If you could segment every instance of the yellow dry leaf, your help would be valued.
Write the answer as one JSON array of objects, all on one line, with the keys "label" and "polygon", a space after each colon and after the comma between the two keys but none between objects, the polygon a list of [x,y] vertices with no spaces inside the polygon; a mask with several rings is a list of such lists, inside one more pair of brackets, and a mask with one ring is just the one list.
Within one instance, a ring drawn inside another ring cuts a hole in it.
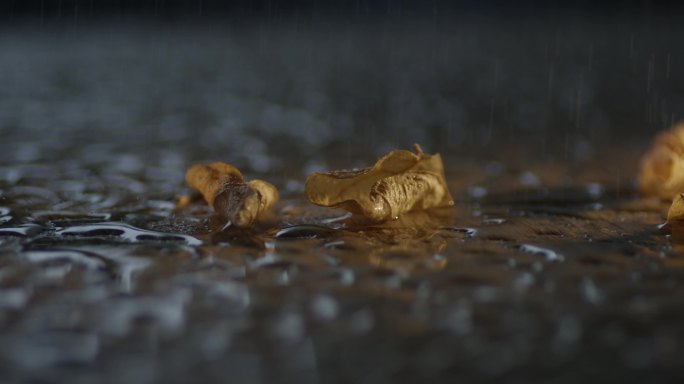
[{"label": "yellow dry leaf", "polygon": [[684,194],[678,193],[673,200],[672,205],[671,205],[667,215],[667,222],[670,223],[676,222],[680,222],[684,221]]},{"label": "yellow dry leaf", "polygon": [[657,196],[663,199],[669,199],[674,195],[680,192],[684,192],[684,123],[679,123],[667,131],[659,133],[654,140],[650,148],[643,156],[641,160],[640,167],[639,182],[638,186],[640,191],[646,195]]},{"label": "yellow dry leaf", "polygon": [[193,165],[186,173],[186,183],[200,193],[206,202],[213,207],[216,213],[237,227],[245,227],[250,225],[260,216],[276,203],[278,199],[277,189],[270,183],[260,180],[245,181],[239,170],[230,164],[219,162]]},{"label": "yellow dry leaf", "polygon": [[361,169],[337,171],[326,173],[313,173],[307,178],[305,189],[308,199],[316,205],[339,207],[377,221],[393,219],[406,212],[413,210],[421,210],[454,205],[446,184],[440,154],[430,155],[424,154],[417,143],[414,147],[416,153],[404,150],[395,150],[380,158],[373,167]]},{"label": "yellow dry leaf", "polygon": [[667,216],[667,222],[665,227],[669,232],[673,241],[676,245],[676,248],[681,248],[681,244],[684,243],[684,194],[678,193],[673,200]]}]

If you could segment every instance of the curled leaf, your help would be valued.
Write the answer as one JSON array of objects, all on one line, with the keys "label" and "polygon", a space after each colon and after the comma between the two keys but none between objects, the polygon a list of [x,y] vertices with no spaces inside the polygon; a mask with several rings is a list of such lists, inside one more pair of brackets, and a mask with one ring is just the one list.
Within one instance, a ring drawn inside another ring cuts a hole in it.
[{"label": "curled leaf", "polygon": [[667,221],[666,225],[659,227],[663,230],[669,232],[671,238],[676,245],[677,243],[677,248],[681,248],[681,246],[684,242],[684,194],[678,193],[674,198],[667,215]]},{"label": "curled leaf", "polygon": [[395,150],[380,158],[373,167],[361,169],[336,171],[327,173],[313,173],[307,178],[305,189],[308,199],[316,205],[340,207],[354,213],[361,214],[373,220],[382,221],[396,218],[405,212],[454,205],[446,184],[440,154],[430,155],[424,154],[419,146],[414,145],[416,153],[404,150]]},{"label": "curled leaf", "polygon": [[260,216],[276,203],[278,199],[278,192],[272,184],[261,180],[254,180],[246,182],[239,170],[230,164],[219,162],[205,164],[198,164],[190,167],[186,173],[186,181],[189,186],[197,190],[208,204],[212,206],[217,214],[237,227],[245,227],[250,225]]},{"label": "curled leaf", "polygon": [[671,224],[677,222],[681,223],[684,222],[684,194],[678,193],[673,200],[672,204],[669,209],[667,216],[667,220],[668,224]]},{"label": "curled leaf", "polygon": [[643,156],[640,163],[639,190],[646,195],[657,196],[664,199],[670,199],[673,195],[684,191],[684,123],[679,123],[670,129],[657,135],[650,148]]}]

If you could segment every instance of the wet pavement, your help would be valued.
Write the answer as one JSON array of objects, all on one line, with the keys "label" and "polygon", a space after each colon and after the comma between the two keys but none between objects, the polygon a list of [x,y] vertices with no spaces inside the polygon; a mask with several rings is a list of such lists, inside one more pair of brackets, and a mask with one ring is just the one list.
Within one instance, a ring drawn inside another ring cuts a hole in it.
[{"label": "wet pavement", "polygon": [[454,208],[412,213],[385,224],[369,223],[338,210],[313,207],[303,200],[300,184],[276,183],[284,195],[272,218],[252,229],[224,229],[201,203],[176,213],[172,198],[183,193],[182,178],[156,174],[157,165],[141,163],[133,155],[127,161],[140,165],[132,169],[117,169],[118,157],[94,172],[69,159],[56,163],[1,167],[0,188],[0,329],[2,382],[226,382],[419,382],[486,381],[503,378],[511,382],[575,382],[599,376],[612,380],[673,379],[682,373],[682,256],[679,244],[657,228],[668,205],[635,196],[629,183],[618,183],[590,162],[570,170],[560,163],[521,168],[496,162],[462,160],[447,156],[448,181],[458,204]]}]

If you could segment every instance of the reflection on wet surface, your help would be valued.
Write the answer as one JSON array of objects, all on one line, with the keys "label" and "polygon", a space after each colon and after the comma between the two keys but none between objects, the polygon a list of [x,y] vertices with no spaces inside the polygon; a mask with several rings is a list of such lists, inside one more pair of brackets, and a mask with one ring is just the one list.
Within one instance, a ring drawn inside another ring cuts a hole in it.
[{"label": "reflection on wet surface", "polygon": [[[680,366],[684,355],[681,344],[681,243],[657,229],[666,208],[654,201],[639,199],[609,176],[576,170],[570,183],[554,184],[555,170],[533,169],[536,183],[501,165],[495,175],[487,174],[487,163],[477,166],[450,159],[446,162],[457,205],[453,208],[411,213],[383,224],[368,222],[339,210],[318,208],[305,203],[298,189],[287,190],[288,180],[276,181],[284,196],[272,219],[253,228],[220,230],[222,226],[201,203],[174,213],[172,200],[183,192],[182,177],[163,181],[150,176],[155,165],[139,165],[134,172],[93,172],[75,168],[68,162],[51,164],[49,173],[43,165],[5,166],[0,183],[0,335],[3,382],[34,380],[134,382],[178,382],[229,378],[244,382],[284,381],[289,382],[368,382],[505,378],[524,381],[553,376],[562,381],[579,380],[610,365],[612,378],[625,378]],[[480,185],[487,193],[473,193],[472,185]]]}]

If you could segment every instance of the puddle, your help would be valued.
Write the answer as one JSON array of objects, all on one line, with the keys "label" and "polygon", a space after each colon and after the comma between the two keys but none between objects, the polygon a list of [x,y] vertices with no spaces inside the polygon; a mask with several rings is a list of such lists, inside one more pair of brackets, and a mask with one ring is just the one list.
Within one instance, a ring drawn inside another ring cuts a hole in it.
[{"label": "puddle", "polygon": [[140,229],[124,223],[108,222],[95,224],[76,226],[56,230],[55,234],[59,236],[68,237],[72,236],[76,237],[97,238],[117,238],[127,242],[140,242],[147,241],[170,242],[178,242],[194,246],[201,245],[202,241],[191,236],[179,234],[158,232],[149,230]]},{"label": "puddle", "polygon": [[36,211],[31,214],[30,217],[37,222],[60,222],[83,221],[106,221],[110,220],[112,215],[108,213],[104,213],[100,214],[96,213],[84,213],[72,211]]},{"label": "puddle", "polygon": [[50,249],[52,250],[40,251],[37,250],[22,252],[21,257],[32,263],[40,264],[43,263],[52,263],[64,261],[82,266],[86,268],[95,270],[100,269],[105,269],[106,265],[105,261],[97,254],[90,254],[82,251],[72,250],[68,250]]},{"label": "puddle", "polygon": [[45,230],[45,228],[41,226],[33,224],[25,224],[14,227],[0,227],[0,236],[9,236],[24,237],[22,238],[36,236]]}]

